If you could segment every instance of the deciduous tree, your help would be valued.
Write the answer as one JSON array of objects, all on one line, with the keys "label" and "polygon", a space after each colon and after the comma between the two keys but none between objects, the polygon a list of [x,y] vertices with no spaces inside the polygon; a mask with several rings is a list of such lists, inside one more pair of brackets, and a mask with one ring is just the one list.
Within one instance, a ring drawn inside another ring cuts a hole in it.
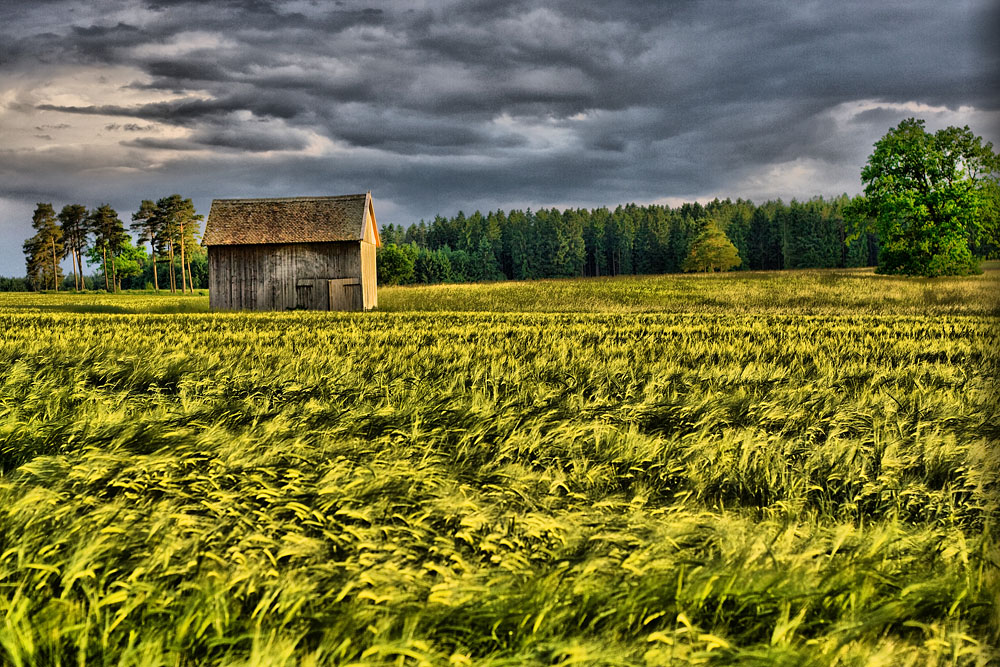
[{"label": "deciduous tree", "polygon": [[878,235],[880,245],[879,268],[880,272],[930,276],[967,274],[978,270],[978,263],[969,246],[995,230],[996,218],[985,215],[991,185],[1000,171],[1000,160],[989,143],[985,143],[968,128],[949,127],[932,134],[925,130],[923,120],[910,118],[901,122],[874,145],[874,151],[860,174],[865,187],[864,196],[854,201],[848,212],[855,225],[855,236],[870,229]]},{"label": "deciduous tree", "polygon": [[393,242],[382,246],[378,251],[376,263],[378,282],[384,285],[394,285],[412,282],[414,275],[415,259],[418,252],[415,245],[409,244],[400,247]]},{"label": "deciduous tree", "polygon": [[687,258],[682,267],[685,272],[700,271],[708,272],[717,271],[726,271],[740,265],[741,261],[736,248],[715,221],[709,221],[701,233],[693,241]]}]

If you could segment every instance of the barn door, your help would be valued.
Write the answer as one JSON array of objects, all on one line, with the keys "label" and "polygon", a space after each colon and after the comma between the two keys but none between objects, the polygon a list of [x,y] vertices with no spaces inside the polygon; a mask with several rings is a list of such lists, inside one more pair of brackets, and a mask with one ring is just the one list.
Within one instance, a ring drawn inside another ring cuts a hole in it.
[{"label": "barn door", "polygon": [[332,279],[328,281],[329,301],[329,309],[332,311],[347,311],[362,310],[363,306],[361,284],[359,279],[355,278],[347,279]]},{"label": "barn door", "polygon": [[322,279],[297,279],[296,286],[295,305],[296,309],[319,310],[324,310],[328,307],[327,286],[327,281]]}]

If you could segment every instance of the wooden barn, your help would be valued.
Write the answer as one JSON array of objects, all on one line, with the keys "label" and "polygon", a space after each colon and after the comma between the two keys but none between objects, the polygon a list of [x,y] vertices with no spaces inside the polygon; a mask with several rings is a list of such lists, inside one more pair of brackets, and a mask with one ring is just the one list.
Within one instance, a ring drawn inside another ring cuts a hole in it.
[{"label": "wooden barn", "polygon": [[321,310],[365,310],[377,307],[376,248],[381,246],[371,196],[369,192],[365,194],[338,196],[254,199],[216,199],[212,203],[203,238],[208,254],[210,307],[214,310],[279,310],[298,309]]}]

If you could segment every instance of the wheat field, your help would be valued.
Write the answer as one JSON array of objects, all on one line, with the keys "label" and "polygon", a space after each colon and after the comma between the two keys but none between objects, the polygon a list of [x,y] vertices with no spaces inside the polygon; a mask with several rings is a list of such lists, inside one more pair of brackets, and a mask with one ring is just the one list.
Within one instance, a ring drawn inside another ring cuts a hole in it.
[{"label": "wheat field", "polygon": [[0,663],[15,665],[982,665],[996,661],[1000,627],[1000,419],[996,396],[998,271],[968,278],[911,280],[857,271],[800,272],[575,280],[382,289],[375,313],[207,313],[207,296],[0,294]]}]

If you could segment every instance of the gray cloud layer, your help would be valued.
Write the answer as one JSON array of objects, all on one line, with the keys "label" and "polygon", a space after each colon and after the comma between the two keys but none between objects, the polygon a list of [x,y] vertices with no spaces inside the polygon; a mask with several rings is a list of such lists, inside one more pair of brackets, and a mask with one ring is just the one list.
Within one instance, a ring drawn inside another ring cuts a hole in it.
[{"label": "gray cloud layer", "polygon": [[[112,203],[126,214],[142,199],[181,191],[204,210],[213,196],[337,193],[372,189],[386,222],[404,222],[463,209],[537,205],[594,205],[710,196],[799,197],[857,190],[857,174],[874,140],[905,116],[922,115],[932,123],[982,122],[972,129],[993,139],[1000,100],[996,91],[998,13],[991,0],[896,2],[781,3],[770,1],[604,2],[500,3],[482,0],[366,4],[296,0],[211,2],[171,0],[85,2],[49,0],[4,6],[0,34],[0,82],[0,127],[24,140],[0,149],[0,273],[20,273],[20,245],[34,201]],[[96,89],[66,92],[64,77],[94,75]]]}]

